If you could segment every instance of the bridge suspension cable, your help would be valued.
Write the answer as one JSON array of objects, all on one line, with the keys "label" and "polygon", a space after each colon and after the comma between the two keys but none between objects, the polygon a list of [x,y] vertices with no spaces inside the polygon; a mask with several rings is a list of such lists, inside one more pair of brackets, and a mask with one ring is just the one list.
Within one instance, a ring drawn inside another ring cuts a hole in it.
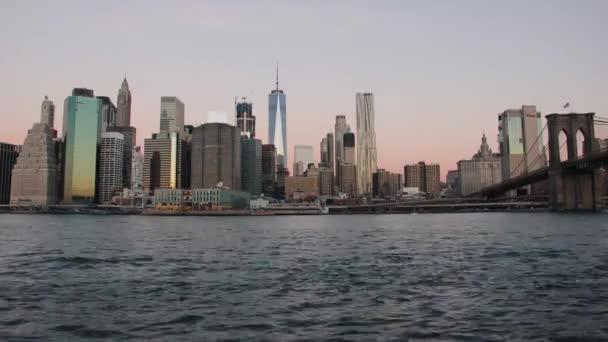
[{"label": "bridge suspension cable", "polygon": [[[519,169],[522,166],[526,164],[524,164],[527,160],[527,158],[530,151],[537,145],[540,140],[542,145],[542,140],[543,134],[545,131],[547,127],[547,123],[546,122],[540,133],[537,137],[533,144],[530,147],[525,153],[523,158],[513,171],[511,173],[512,175],[516,173]],[[543,152],[545,149],[545,146],[543,145]],[[545,156],[544,152],[541,154]],[[535,164],[530,164],[533,165]]]}]

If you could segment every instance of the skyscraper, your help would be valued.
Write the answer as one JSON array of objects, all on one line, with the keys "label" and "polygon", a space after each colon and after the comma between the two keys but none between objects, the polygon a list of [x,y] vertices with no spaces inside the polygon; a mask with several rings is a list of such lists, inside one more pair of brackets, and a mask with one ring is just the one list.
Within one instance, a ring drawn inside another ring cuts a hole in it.
[{"label": "skyscraper", "polygon": [[11,187],[12,179],[12,171],[15,164],[19,155],[20,146],[6,143],[0,143],[0,204],[8,204],[10,200]]},{"label": "skyscraper", "polygon": [[144,191],[149,194],[153,193],[155,189],[164,188],[176,189],[183,187],[182,176],[182,166],[184,143],[179,134],[163,132],[152,134],[152,138],[144,140],[144,165],[143,169]]},{"label": "skyscraper", "polygon": [[117,111],[116,107],[112,102],[109,97],[103,96],[97,96],[98,99],[101,100],[101,132],[105,132],[109,129],[107,128],[116,126]]},{"label": "skyscraper", "polygon": [[172,96],[162,96],[161,99],[160,128],[160,133],[175,133],[182,134],[184,127],[184,119],[185,107],[183,102],[176,97]]},{"label": "skyscraper", "polygon": [[318,192],[320,196],[334,196],[334,177],[333,170],[328,167],[320,167],[319,170],[318,183],[319,181],[319,192]]},{"label": "skyscraper", "polygon": [[279,89],[278,72],[278,67],[277,65],[276,78],[276,89],[272,90],[269,96],[269,125],[268,123],[269,131],[269,137],[268,139],[269,143],[275,145],[277,152],[277,164],[282,166],[284,168],[287,164],[287,134],[286,111],[286,96],[283,91]]},{"label": "skyscraper", "polygon": [[343,150],[344,152],[343,143],[343,135],[347,132],[348,126],[346,120],[345,115],[337,115],[336,118],[334,131],[335,135],[335,164],[334,168],[336,176],[336,182],[339,188],[341,185],[341,177],[340,166],[343,161]]},{"label": "skyscraper", "polygon": [[273,196],[275,192],[276,175],[277,171],[276,158],[276,149],[274,145],[270,144],[263,144],[262,147],[262,192],[266,195]]},{"label": "skyscraper", "polygon": [[235,101],[236,120],[237,126],[243,134],[253,138],[255,138],[255,125],[256,119],[252,112],[252,103],[247,101],[245,97],[242,97],[241,101]]},{"label": "skyscraper", "polygon": [[48,126],[48,117],[42,112],[41,119],[42,123],[35,123],[28,133],[12,172],[11,196],[10,200],[11,204],[21,204],[42,205],[55,204],[58,199],[58,165],[55,148],[56,144],[53,140],[54,130]]},{"label": "skyscraper", "polygon": [[350,131],[350,127],[347,127],[346,131],[343,135],[342,141],[343,147],[343,152],[340,173],[340,191],[350,197],[357,197],[357,181],[355,159],[355,134]]},{"label": "skyscraper", "polygon": [[131,175],[132,171],[131,164],[133,149],[136,144],[136,128],[128,126],[110,126],[105,130],[108,132],[116,132],[122,134],[124,139],[123,154],[123,168],[122,172],[123,188],[131,189]]},{"label": "skyscraper", "polygon": [[48,96],[45,96],[43,101],[41,105],[41,122],[42,124],[46,124],[49,128],[53,129],[54,127],[54,121],[55,107],[54,103],[50,100],[49,101]]},{"label": "skyscraper", "polygon": [[500,152],[502,159],[502,179],[505,180],[546,166],[546,158],[542,139],[536,140],[542,130],[541,113],[537,111],[535,106],[524,105],[519,109],[509,109],[500,114],[498,118],[499,126],[498,140]]},{"label": "skyscraper", "polygon": [[327,141],[328,155],[327,166],[332,172],[333,174],[334,166],[334,140],[334,136],[332,132],[329,132],[326,137]]},{"label": "skyscraper", "polygon": [[130,126],[131,110],[131,94],[128,83],[125,77],[118,92],[117,101],[117,109],[116,126],[122,127],[126,127]]},{"label": "skyscraper", "polygon": [[256,196],[260,195],[262,192],[262,147],[261,140],[244,136],[241,136],[241,190]]},{"label": "skyscraper", "polygon": [[379,169],[372,175],[373,191],[373,196],[379,198],[391,197],[390,189],[391,181],[391,173],[383,169]]},{"label": "skyscraper", "polygon": [[375,127],[374,99],[372,93],[356,93],[357,133],[357,188],[360,195],[372,195],[372,175],[377,169],[377,161]]},{"label": "skyscraper", "polygon": [[[294,145],[294,165],[293,176],[301,176],[308,167],[309,163],[313,163],[313,147],[309,145]],[[301,161],[302,169],[298,168],[300,167],[295,165]]]},{"label": "skyscraper", "polygon": [[241,158],[240,131],[238,127],[222,123],[207,123],[193,129],[192,142],[191,177],[191,184],[192,188],[214,188],[219,186],[226,187],[235,190],[241,190]]},{"label": "skyscraper", "polygon": [[327,137],[323,137],[320,143],[320,150],[319,148],[320,156],[319,154],[320,160],[320,164],[324,167],[328,166],[329,158],[329,148],[328,144]]},{"label": "skyscraper", "polygon": [[348,127],[346,132],[343,136],[343,158],[342,156],[343,163],[355,164],[355,134],[350,131],[350,127]]},{"label": "skyscraper", "polygon": [[122,187],[123,157],[124,138],[122,134],[117,132],[103,132],[101,135],[101,142],[99,158],[99,183],[98,198],[100,203],[105,204],[111,203],[113,191]]},{"label": "skyscraper", "polygon": [[135,146],[132,153],[131,168],[132,169],[131,174],[131,190],[135,193],[142,193],[144,188],[143,187],[143,171],[144,157],[139,146]]},{"label": "skyscraper", "polygon": [[96,200],[97,180],[97,158],[100,139],[100,129],[102,101],[94,96],[93,90],[82,88],[75,88],[71,96],[67,97],[64,102],[63,136],[65,152],[64,156],[65,160],[63,168],[64,183],[63,198],[63,203],[92,203]]}]

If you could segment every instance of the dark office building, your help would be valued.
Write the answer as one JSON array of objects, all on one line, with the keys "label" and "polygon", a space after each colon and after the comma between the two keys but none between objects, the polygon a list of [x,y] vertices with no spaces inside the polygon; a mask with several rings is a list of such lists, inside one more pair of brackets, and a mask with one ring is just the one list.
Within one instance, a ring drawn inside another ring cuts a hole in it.
[{"label": "dark office building", "polygon": [[237,128],[238,127],[242,133],[246,133],[250,138],[255,138],[255,127],[256,119],[252,112],[252,102],[247,102],[245,96],[241,100],[235,103]]},{"label": "dark office building", "polygon": [[202,188],[207,188],[226,187],[235,190],[241,190],[241,158],[240,131],[238,127],[222,123],[207,123],[193,129],[192,140],[191,175],[190,173],[191,186],[193,189]]},{"label": "dark office building", "polygon": [[123,153],[123,169],[122,174],[123,184],[123,188],[131,188],[131,171],[132,173],[131,166],[133,149],[136,145],[136,127],[130,127],[108,126],[107,129],[108,132],[118,132],[122,134],[124,138]]},{"label": "dark office building", "polygon": [[277,164],[276,163],[276,149],[275,145],[271,144],[263,144],[262,147],[262,193],[271,196],[273,196],[275,192]]},{"label": "dark office building", "polygon": [[374,173],[372,175],[372,180],[373,196],[377,198],[383,198],[391,196],[391,173],[383,169],[379,169]]},{"label": "dark office building", "polygon": [[261,194],[262,190],[262,147],[261,140],[243,136],[241,139],[241,190],[257,196]]},{"label": "dark office building", "polygon": [[0,204],[9,204],[10,200],[11,183],[12,175],[12,171],[17,159],[20,150],[20,146],[6,143],[0,143]]}]

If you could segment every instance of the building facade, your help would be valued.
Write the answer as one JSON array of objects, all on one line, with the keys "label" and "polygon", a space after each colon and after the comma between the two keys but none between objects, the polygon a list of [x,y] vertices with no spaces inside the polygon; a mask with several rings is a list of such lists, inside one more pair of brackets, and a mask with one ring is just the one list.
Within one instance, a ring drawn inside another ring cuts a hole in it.
[{"label": "building facade", "polygon": [[138,194],[143,193],[144,189],[143,182],[143,175],[144,157],[141,150],[141,147],[135,146],[132,151],[131,158],[131,184],[130,188],[133,193]]},{"label": "building facade", "polygon": [[35,123],[28,132],[20,153],[12,172],[10,199],[10,204],[20,204],[43,205],[55,204],[58,199],[58,185],[61,184],[58,180],[58,168],[57,153],[55,149],[57,145],[53,139],[54,134],[54,130],[47,125],[48,122],[43,113],[42,120],[46,123]]},{"label": "building facade", "polygon": [[357,197],[357,192],[356,185],[357,187],[356,169],[356,165],[352,163],[342,163],[341,170],[340,169],[341,174],[340,183],[341,181],[340,187],[340,191],[349,197]]},{"label": "building facade", "polygon": [[421,161],[417,164],[407,165],[404,168],[404,186],[407,188],[418,188],[419,191],[435,195],[439,194],[441,185],[440,182],[440,168],[439,164],[427,164]]},{"label": "building facade", "polygon": [[286,110],[286,96],[283,90],[279,90],[278,73],[278,69],[277,67],[276,84],[276,88],[269,93],[269,116],[268,133],[269,135],[268,140],[269,144],[275,145],[277,152],[277,164],[285,168],[288,164],[287,155],[287,133]]},{"label": "building facade", "polygon": [[502,176],[501,157],[497,154],[493,154],[487,142],[485,134],[482,137],[480,147],[476,154],[469,160],[460,160],[457,164],[458,166],[459,194],[465,196],[478,192],[483,188],[502,181]]},{"label": "building facade", "polygon": [[328,167],[319,167],[319,173],[318,177],[319,181],[319,190],[318,194],[321,196],[334,196],[334,174],[332,169]]},{"label": "building facade", "polygon": [[244,135],[241,139],[241,191],[248,192],[253,195],[258,196],[262,193],[262,147],[261,140],[253,138],[248,138]]},{"label": "building facade", "polygon": [[143,178],[144,193],[153,194],[155,189],[163,188],[168,189],[183,188],[182,177],[183,141],[178,133],[154,133],[151,139],[144,139],[144,155]]},{"label": "building facade", "polygon": [[357,180],[357,188],[360,195],[370,195],[373,193],[372,184],[372,175],[376,172],[377,168],[376,140],[375,127],[374,98],[372,93],[356,93],[356,100],[357,130]]},{"label": "building facade", "polygon": [[340,166],[343,161],[343,155],[344,151],[343,138],[348,129],[345,115],[337,115],[335,121],[334,133],[335,139],[335,163],[334,168],[336,176],[336,184],[340,187],[341,181],[341,177]]},{"label": "building facade", "polygon": [[398,173],[391,173],[390,177],[390,196],[398,196],[400,195],[402,191],[403,185],[402,175]]},{"label": "building facade", "polygon": [[109,97],[103,96],[96,96],[101,102],[101,129],[100,133],[102,132],[106,132],[108,128],[116,126],[117,111],[116,107],[112,102]]},{"label": "building facade", "polygon": [[54,101],[49,100],[47,95],[45,96],[43,101],[41,105],[41,123],[46,125],[53,130],[54,126],[55,106],[53,102]]},{"label": "building facade", "polygon": [[131,103],[132,101],[131,94],[128,83],[125,77],[118,92],[117,99],[117,107],[116,126],[123,127],[129,127],[131,122]]},{"label": "building facade", "polygon": [[391,182],[391,173],[383,169],[378,169],[372,176],[373,192],[373,196],[377,198],[383,198],[391,196],[390,190]]},{"label": "building facade", "polygon": [[174,96],[161,96],[160,131],[162,133],[175,133],[182,134],[184,127],[184,121],[185,107],[183,102]]},{"label": "building facade", "polygon": [[262,147],[262,192],[266,195],[273,196],[275,192],[275,188],[277,175],[276,153],[276,149],[274,145],[270,144],[263,144]]},{"label": "building facade", "polygon": [[[314,162],[313,157],[313,147],[309,145],[294,145],[294,163],[293,176],[301,176],[308,167],[308,165]],[[300,165],[296,165],[299,161]]]},{"label": "building facade", "polygon": [[252,103],[247,101],[245,97],[241,97],[241,101],[235,101],[236,121],[237,127],[241,130],[242,134],[249,136],[247,137],[255,138],[255,134],[256,118],[253,114],[252,109]]},{"label": "building facade", "polygon": [[13,175],[13,169],[17,161],[18,155],[19,157],[20,146],[6,143],[0,143],[0,204],[9,204],[11,196],[11,186]]},{"label": "building facade", "polygon": [[547,159],[544,149],[542,139],[537,139],[542,131],[541,113],[537,111],[536,106],[523,105],[520,109],[509,109],[498,115],[498,139],[500,154],[501,155],[502,179],[507,179],[547,166]]},{"label": "building facade", "polygon": [[322,166],[333,170],[334,164],[334,138],[333,133],[329,132],[322,140],[320,144],[320,160]]},{"label": "building facade", "polygon": [[354,164],[356,163],[355,156],[355,134],[351,132],[348,127],[346,132],[343,137],[343,163],[347,163]]},{"label": "building facade", "polygon": [[64,102],[63,135],[64,147],[65,147],[63,171],[64,186],[63,193],[63,202],[68,204],[73,203],[89,204],[95,202],[97,190],[97,176],[98,150],[100,141],[102,101],[94,96],[93,90],[82,88],[75,88],[71,96],[66,98]]},{"label": "building facade", "polygon": [[222,123],[208,123],[194,128],[192,138],[191,179],[192,188],[204,188],[225,187],[236,190],[241,190],[241,163],[240,128]]},{"label": "building facade", "polygon": [[113,132],[103,132],[101,136],[101,142],[99,158],[99,178],[98,195],[99,203],[106,204],[111,203],[112,197],[115,190],[121,190],[123,183],[122,181],[124,156],[123,150],[124,146],[124,138],[121,133]]},{"label": "building facade", "polygon": [[136,128],[128,126],[114,126],[107,128],[107,132],[114,132],[122,134],[124,139],[123,152],[123,168],[122,172],[123,188],[131,188],[131,175],[132,171],[131,164],[133,149],[136,145]]},{"label": "building facade", "polygon": [[299,200],[304,199],[307,197],[314,197],[318,196],[319,186],[318,181],[318,177],[298,176],[291,176],[286,178],[285,185],[285,198],[288,200]]}]

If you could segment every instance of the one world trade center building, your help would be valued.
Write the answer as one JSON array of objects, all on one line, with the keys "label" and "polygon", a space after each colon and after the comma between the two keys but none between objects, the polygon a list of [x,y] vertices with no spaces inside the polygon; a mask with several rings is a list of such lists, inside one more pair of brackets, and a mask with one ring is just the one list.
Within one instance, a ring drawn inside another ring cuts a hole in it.
[{"label": "one world trade center building", "polygon": [[283,91],[279,89],[278,76],[278,68],[277,66],[276,77],[276,89],[272,90],[269,96],[269,117],[268,115],[269,123],[268,128],[269,137],[268,139],[269,143],[275,145],[277,153],[277,166],[286,167],[287,163],[287,148],[286,105],[286,96]]}]

